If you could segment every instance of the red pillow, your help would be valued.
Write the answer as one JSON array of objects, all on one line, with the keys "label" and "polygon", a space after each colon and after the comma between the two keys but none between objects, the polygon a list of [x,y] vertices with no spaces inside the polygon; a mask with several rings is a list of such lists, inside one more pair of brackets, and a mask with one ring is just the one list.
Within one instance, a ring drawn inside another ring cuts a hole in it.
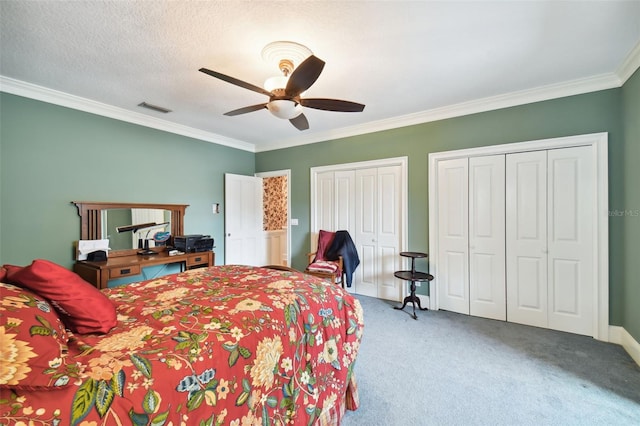
[{"label": "red pillow", "polygon": [[65,328],[54,308],[41,297],[27,289],[0,282],[0,292],[2,296],[0,307],[0,389],[24,389],[28,390],[39,389],[55,389],[71,383],[67,368],[76,366],[74,362],[66,362],[68,336]]},{"label": "red pillow", "polygon": [[6,264],[2,266],[2,270],[4,271],[4,276],[0,271],[0,275],[2,275],[2,278],[3,282],[12,283],[13,281],[13,276],[16,272],[20,271],[24,267],[7,264]]},{"label": "red pillow", "polygon": [[11,280],[35,292],[48,300],[59,310],[61,318],[71,330],[82,334],[95,333],[106,333],[117,324],[116,310],[114,304],[100,291],[73,272],[61,266],[47,260],[37,259],[30,265],[10,275]]},{"label": "red pillow", "polygon": [[320,230],[318,238],[318,245],[317,249],[316,256],[313,262],[317,262],[327,260],[325,257],[325,253],[331,244],[335,236],[335,232]]}]

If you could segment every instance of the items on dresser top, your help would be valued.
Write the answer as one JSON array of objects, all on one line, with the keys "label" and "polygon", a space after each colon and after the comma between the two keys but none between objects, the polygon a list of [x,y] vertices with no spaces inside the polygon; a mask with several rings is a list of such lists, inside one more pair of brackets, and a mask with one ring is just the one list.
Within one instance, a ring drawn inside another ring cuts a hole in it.
[{"label": "items on dresser top", "polygon": [[185,253],[189,253],[211,251],[214,246],[214,240],[211,236],[207,235],[197,234],[192,234],[190,235],[179,235],[174,237],[174,245],[176,249]]},{"label": "items on dresser top", "polygon": [[108,288],[108,281],[110,280],[138,275],[142,273],[142,268],[150,266],[172,264],[180,264],[180,271],[201,267],[213,266],[215,262],[215,253],[211,251],[192,253],[185,253],[172,255],[167,251],[161,251],[152,255],[142,256],[136,254],[127,256],[110,257],[105,261],[101,262],[79,261],[74,264],[74,272],[81,276],[82,278],[100,289]]}]

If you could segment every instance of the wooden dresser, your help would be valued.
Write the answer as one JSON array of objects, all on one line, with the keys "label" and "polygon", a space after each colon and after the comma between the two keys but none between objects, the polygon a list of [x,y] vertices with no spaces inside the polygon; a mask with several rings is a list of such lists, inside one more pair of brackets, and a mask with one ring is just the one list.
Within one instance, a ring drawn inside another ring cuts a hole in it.
[{"label": "wooden dresser", "polygon": [[212,250],[207,252],[188,253],[171,256],[166,252],[162,252],[152,255],[133,255],[113,257],[108,258],[107,261],[98,262],[86,261],[77,261],[74,265],[74,272],[99,289],[103,289],[108,287],[108,281],[119,278],[141,274],[143,268],[148,266],[170,264],[180,264],[181,271],[201,267],[213,266],[215,263],[215,254]]}]

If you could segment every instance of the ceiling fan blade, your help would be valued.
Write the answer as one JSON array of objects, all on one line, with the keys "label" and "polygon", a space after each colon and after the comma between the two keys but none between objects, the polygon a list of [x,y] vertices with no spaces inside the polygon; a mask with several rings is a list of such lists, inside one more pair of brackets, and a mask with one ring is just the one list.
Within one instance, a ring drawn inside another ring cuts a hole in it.
[{"label": "ceiling fan blade", "polygon": [[299,115],[289,120],[298,130],[306,130],[309,128],[309,124],[307,119],[305,115],[302,113]]},{"label": "ceiling fan blade", "polygon": [[200,68],[199,71],[222,80],[227,82],[249,90],[259,93],[263,94],[270,97],[273,95],[266,90],[262,88],[235,78],[221,73],[204,68]]},{"label": "ceiling fan blade", "polygon": [[308,89],[317,79],[321,73],[325,64],[325,62],[313,55],[311,55],[300,64],[291,74],[284,92],[287,96],[294,97]]},{"label": "ceiling fan blade", "polygon": [[225,116],[234,116],[251,112],[257,111],[261,109],[263,109],[267,107],[267,103],[262,103],[264,104],[259,104],[245,107],[224,113]]},{"label": "ceiling fan blade", "polygon": [[365,105],[354,102],[335,99],[317,98],[310,98],[306,99],[301,99],[300,103],[302,106],[316,109],[341,112],[359,112],[364,111]]}]

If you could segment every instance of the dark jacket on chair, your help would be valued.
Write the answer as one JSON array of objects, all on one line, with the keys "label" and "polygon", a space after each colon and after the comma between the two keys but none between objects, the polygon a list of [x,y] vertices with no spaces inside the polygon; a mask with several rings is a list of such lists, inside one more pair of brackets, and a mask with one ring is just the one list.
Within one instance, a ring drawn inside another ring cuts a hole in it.
[{"label": "dark jacket on chair", "polygon": [[339,256],[343,256],[343,265],[347,286],[351,287],[353,274],[360,262],[356,247],[347,230],[337,230],[331,244],[326,251],[326,258],[329,260],[337,260]]}]

